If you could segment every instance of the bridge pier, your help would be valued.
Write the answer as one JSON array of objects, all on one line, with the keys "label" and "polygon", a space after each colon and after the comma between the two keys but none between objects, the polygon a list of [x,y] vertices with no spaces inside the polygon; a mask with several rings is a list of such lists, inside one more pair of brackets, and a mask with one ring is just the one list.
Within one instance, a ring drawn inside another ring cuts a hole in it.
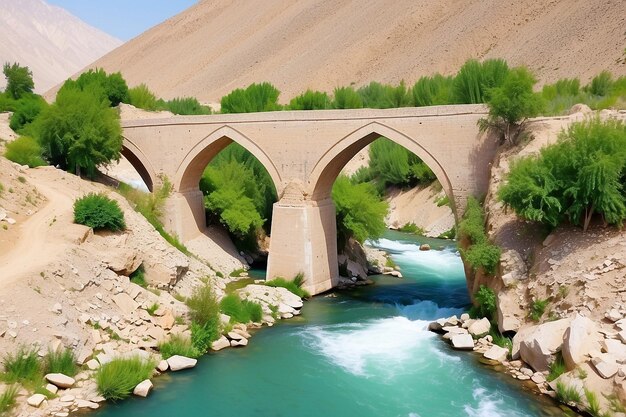
[{"label": "bridge pier", "polygon": [[168,198],[165,205],[164,222],[164,227],[169,233],[174,235],[182,242],[193,239],[202,233],[206,226],[206,217],[202,190],[197,189],[183,192],[173,192]]},{"label": "bridge pier", "polygon": [[299,273],[303,273],[305,278],[303,288],[313,295],[326,291],[337,285],[339,276],[337,258],[336,226],[335,207],[331,198],[320,201],[292,201],[284,199],[274,204],[267,274],[267,280],[280,276],[290,280]]}]

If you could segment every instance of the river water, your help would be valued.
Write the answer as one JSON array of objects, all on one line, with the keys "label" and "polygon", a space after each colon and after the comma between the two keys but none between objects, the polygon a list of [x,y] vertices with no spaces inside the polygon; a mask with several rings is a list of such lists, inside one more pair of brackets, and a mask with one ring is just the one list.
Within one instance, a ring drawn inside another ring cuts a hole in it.
[{"label": "river water", "polygon": [[373,277],[377,284],[338,294],[335,298],[317,297],[305,304],[302,315],[256,333],[247,348],[226,350],[203,357],[195,369],[166,375],[155,379],[155,389],[148,399],[132,399],[113,405],[106,405],[97,417],[253,416],[258,417],[397,417],[449,417],[544,416],[555,411],[533,395],[511,384],[511,379],[480,365],[470,353],[455,352],[436,335],[426,330],[428,322],[436,318],[461,313],[469,302],[462,265],[455,247],[445,241],[429,240],[430,245],[443,250],[419,251],[419,245],[424,239],[389,231],[384,239],[372,244],[389,252],[404,274],[403,280],[386,276]]}]

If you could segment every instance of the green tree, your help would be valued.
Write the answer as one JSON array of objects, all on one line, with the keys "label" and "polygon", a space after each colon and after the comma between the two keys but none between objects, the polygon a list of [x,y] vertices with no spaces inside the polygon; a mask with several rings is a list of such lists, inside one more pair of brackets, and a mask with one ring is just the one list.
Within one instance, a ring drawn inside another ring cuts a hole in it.
[{"label": "green tree", "polygon": [[44,109],[35,123],[35,131],[44,150],[44,156],[52,164],[73,172],[79,175],[83,172],[92,177],[96,173],[97,167],[115,160],[119,160],[122,143],[121,129],[117,110],[108,107],[108,100],[103,100],[96,89],[95,93],[90,86],[85,90],[69,87],[59,91],[55,103]]},{"label": "green tree", "polygon": [[351,236],[361,243],[368,239],[376,239],[382,236],[386,228],[384,220],[388,210],[388,204],[379,198],[372,184],[367,183],[353,184],[346,176],[340,175],[333,185],[332,196],[336,207],[338,240],[340,249],[344,247],[347,241]]},{"label": "green tree", "polygon": [[89,90],[93,92],[99,91],[102,98],[106,98],[110,102],[110,106],[116,107],[121,102],[130,103],[129,89],[126,82],[120,72],[108,74],[102,69],[90,69],[79,76],[75,81],[71,80],[67,80],[61,88],[74,88],[78,87],[81,91]]},{"label": "green tree", "polygon": [[543,101],[541,95],[533,92],[533,87],[537,80],[525,67],[519,67],[511,70],[507,73],[501,86],[490,89],[490,94],[487,103],[489,107],[489,115],[487,119],[483,119],[480,123],[482,129],[490,127],[499,131],[507,142],[514,143],[522,130],[527,119],[538,115],[543,108]]},{"label": "green tree", "polygon": [[32,93],[34,88],[34,83],[31,72],[28,67],[23,67],[16,63],[11,64],[7,62],[3,67],[3,72],[7,81],[6,92],[14,99],[20,99],[25,94]]},{"label": "green tree", "polygon": [[15,102],[14,113],[11,115],[10,124],[11,129],[17,132],[24,133],[22,130],[28,130],[28,126],[35,120],[40,113],[47,105],[45,101],[42,97],[35,94],[29,94],[24,94],[21,99]]},{"label": "green tree", "polygon": [[381,138],[371,143],[369,151],[370,160],[369,165],[371,174],[385,185],[413,185],[420,182],[429,182],[436,178],[434,173],[415,155],[400,145],[386,138]]}]

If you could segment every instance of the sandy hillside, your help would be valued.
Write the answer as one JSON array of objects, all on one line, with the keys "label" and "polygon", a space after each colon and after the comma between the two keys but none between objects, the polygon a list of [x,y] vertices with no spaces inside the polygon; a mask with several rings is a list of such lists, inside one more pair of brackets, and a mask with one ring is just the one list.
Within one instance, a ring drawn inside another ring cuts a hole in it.
[{"label": "sandy hillside", "polygon": [[403,79],[411,83],[422,75],[434,72],[454,73],[467,58],[505,58],[513,65],[525,64],[535,71],[542,81],[553,81],[561,77],[579,76],[584,82],[604,68],[621,75],[626,74],[625,40],[626,2],[619,0],[557,0],[549,1],[523,0],[517,1],[457,0],[442,2],[419,0],[383,1],[275,0],[269,1],[220,0],[204,1],[148,31],[92,64],[110,71],[121,71],[132,86],[145,82],[159,95],[168,98],[189,94],[207,102],[214,102],[235,88],[266,80],[276,85],[282,92],[283,101],[308,88],[330,91],[336,86],[354,83],[358,86],[373,80],[396,83]]},{"label": "sandy hillside", "polygon": [[[85,23],[60,7],[52,6],[41,0],[0,0],[0,63],[15,62],[28,66],[33,73],[36,92],[43,92],[67,78],[80,69],[122,44],[121,41]],[[3,76],[0,82],[0,88],[4,87],[5,81]]]}]

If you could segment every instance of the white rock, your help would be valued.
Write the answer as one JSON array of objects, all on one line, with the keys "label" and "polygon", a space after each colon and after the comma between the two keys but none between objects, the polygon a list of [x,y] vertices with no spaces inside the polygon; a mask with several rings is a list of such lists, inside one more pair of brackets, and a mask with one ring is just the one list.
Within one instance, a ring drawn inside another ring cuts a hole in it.
[{"label": "white rock", "polygon": [[239,340],[244,339],[246,338],[239,333],[232,331],[227,333],[227,335],[229,339],[234,340]]},{"label": "white rock", "polygon": [[82,399],[78,399],[75,404],[77,408],[81,409],[85,409],[88,408],[94,410],[99,408],[99,404],[98,404],[94,402]]},{"label": "white rock", "polygon": [[618,333],[618,337],[624,345],[625,343],[626,345],[626,330],[623,330]]},{"label": "white rock", "polygon": [[158,363],[157,368],[157,370],[160,372],[164,372],[168,370],[169,368],[168,362],[166,360],[162,360]]},{"label": "white rock", "polygon": [[87,368],[91,370],[96,370],[100,367],[100,363],[96,360],[94,359],[90,359],[86,364]]},{"label": "white rock", "polygon": [[487,318],[483,318],[480,320],[474,321],[468,328],[469,333],[475,336],[479,337],[489,333],[491,326],[490,322]]},{"label": "white rock", "polygon": [[42,394],[35,394],[30,397],[27,400],[28,405],[38,408],[46,399],[46,397]]},{"label": "white rock", "polygon": [[606,318],[612,322],[616,322],[622,319],[624,317],[619,312],[617,309],[610,309],[605,315]]},{"label": "white rock", "polygon": [[176,355],[167,359],[167,362],[171,371],[178,371],[195,367],[197,363],[197,359],[188,358],[180,355]]},{"label": "white rock", "polygon": [[464,350],[472,350],[474,347],[474,341],[471,335],[467,334],[457,334],[452,337],[451,341],[452,345],[455,349]]},{"label": "white rock", "polygon": [[52,373],[45,375],[45,379],[49,382],[60,388],[66,389],[70,388],[76,383],[75,379],[60,373]]},{"label": "white rock", "polygon": [[231,339],[230,344],[232,347],[243,346],[247,346],[248,342],[248,340],[244,338],[243,338],[239,340],[232,340]]},{"label": "white rock", "polygon": [[605,361],[600,358],[593,358],[592,363],[598,373],[602,378],[607,379],[612,377],[618,372],[619,368],[615,362]]},{"label": "white rock", "polygon": [[222,335],[219,339],[213,342],[211,346],[211,350],[218,351],[230,346],[230,342],[229,341],[226,337]]},{"label": "white rock", "polygon": [[139,308],[139,304],[135,301],[127,294],[122,292],[117,294],[112,297],[114,302],[120,309],[124,314],[129,314],[133,312]]},{"label": "white rock", "polygon": [[563,319],[523,329],[514,336],[513,343],[512,356],[514,360],[519,357],[536,371],[542,372],[549,370],[549,366],[553,360],[553,356],[562,346],[564,334],[569,326],[571,320],[567,319]]},{"label": "white rock", "polygon": [[68,394],[68,395],[61,396],[59,399],[60,402],[68,403],[72,403],[75,401],[76,397],[73,395]]},{"label": "white rock", "polygon": [[568,370],[572,370],[576,368],[578,364],[587,361],[589,353],[599,348],[599,344],[601,337],[594,322],[588,318],[578,315],[572,320],[569,328],[565,331],[562,351],[562,355]]},{"label": "white rock", "polygon": [[140,383],[134,388],[133,393],[134,395],[146,398],[151,391],[153,387],[153,384],[148,378]]},{"label": "white rock", "polygon": [[51,311],[57,314],[61,314],[63,310],[62,305],[59,303],[55,303],[51,309]]},{"label": "white rock", "polygon": [[58,391],[58,387],[52,384],[47,384],[45,387],[46,390],[55,395],[56,395]]},{"label": "white rock", "polygon": [[467,313],[463,313],[460,318],[460,320],[464,322],[465,321],[466,321],[470,319],[470,315]]},{"label": "white rock", "polygon": [[508,349],[495,345],[494,345],[486,351],[483,355],[486,358],[492,360],[501,362],[505,360],[506,360],[507,357],[509,352]]}]

